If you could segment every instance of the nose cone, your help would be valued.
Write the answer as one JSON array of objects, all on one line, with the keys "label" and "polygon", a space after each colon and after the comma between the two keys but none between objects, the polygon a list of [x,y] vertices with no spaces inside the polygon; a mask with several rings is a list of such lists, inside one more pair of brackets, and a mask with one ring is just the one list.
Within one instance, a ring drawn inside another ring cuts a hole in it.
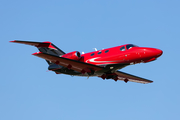
[{"label": "nose cone", "polygon": [[138,57],[142,60],[140,61],[149,62],[155,60],[163,54],[163,51],[159,49],[153,48],[144,47],[141,47],[137,48],[136,52],[137,50],[136,54],[140,56]]},{"label": "nose cone", "polygon": [[163,51],[159,49],[155,49],[155,52],[158,58],[159,57],[163,54]]},{"label": "nose cone", "polygon": [[159,49],[153,48],[146,48],[145,52],[146,50],[148,55],[149,54],[151,56],[156,58],[161,56],[163,53],[163,51]]}]

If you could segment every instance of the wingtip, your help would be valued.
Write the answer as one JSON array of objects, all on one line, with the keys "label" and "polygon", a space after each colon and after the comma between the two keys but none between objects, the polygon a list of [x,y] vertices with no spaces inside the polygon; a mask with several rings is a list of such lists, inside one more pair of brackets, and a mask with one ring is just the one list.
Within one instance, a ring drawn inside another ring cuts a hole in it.
[{"label": "wingtip", "polygon": [[35,53],[31,54],[34,55],[35,55],[43,53],[41,52],[37,52]]},{"label": "wingtip", "polygon": [[14,41],[8,41],[11,42],[16,42],[16,40],[12,40]]}]

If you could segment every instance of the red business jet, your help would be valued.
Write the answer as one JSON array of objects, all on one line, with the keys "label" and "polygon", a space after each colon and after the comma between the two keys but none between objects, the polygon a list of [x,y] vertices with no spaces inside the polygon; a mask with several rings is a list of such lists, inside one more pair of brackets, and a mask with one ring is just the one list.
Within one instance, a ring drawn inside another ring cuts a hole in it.
[{"label": "red business jet", "polygon": [[24,41],[15,40],[9,42],[25,44],[34,46],[38,48],[40,52],[37,52],[33,54],[31,54],[44,59],[45,59],[49,65],[48,69],[55,72],[57,74],[65,74],[75,76],[86,76],[88,77],[97,76],[103,79],[103,80],[108,79],[112,79],[116,81],[121,80],[127,83],[128,81],[140,83],[152,83],[153,81],[142,78],[132,75],[119,71],[118,70],[123,68],[129,65],[133,65],[133,64],[150,62],[155,60],[160,56],[163,54],[162,50],[153,48],[143,47],[139,47],[135,45],[131,44],[128,44],[101,50],[94,51],[89,53],[81,54],[77,51],[69,52],[71,53],[66,53],[61,50],[53,44],[50,42],[38,42]]}]

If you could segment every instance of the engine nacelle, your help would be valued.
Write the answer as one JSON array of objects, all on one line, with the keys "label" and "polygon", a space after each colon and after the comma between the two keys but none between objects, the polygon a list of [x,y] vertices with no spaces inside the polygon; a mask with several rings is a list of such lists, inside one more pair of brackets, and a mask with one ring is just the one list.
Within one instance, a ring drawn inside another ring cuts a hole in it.
[{"label": "engine nacelle", "polygon": [[75,51],[68,53],[61,56],[62,57],[75,60],[79,60],[81,57],[81,56],[80,52],[76,51]]}]

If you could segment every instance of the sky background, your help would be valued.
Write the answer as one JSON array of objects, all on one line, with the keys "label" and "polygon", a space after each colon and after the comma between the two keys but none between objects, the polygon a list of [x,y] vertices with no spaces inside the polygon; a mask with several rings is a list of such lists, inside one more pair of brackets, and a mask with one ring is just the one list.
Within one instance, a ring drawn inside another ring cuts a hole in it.
[{"label": "sky background", "polygon": [[[180,120],[180,79],[179,75],[180,59],[179,49],[180,41],[180,0],[65,0],[0,0],[0,25],[1,57],[0,61],[1,65],[0,74],[0,120]],[[57,75],[53,72],[47,72],[48,65],[43,59],[30,55],[38,50],[34,47],[20,44],[8,43],[13,40],[39,41],[37,42],[50,41],[65,52],[78,51],[87,53],[93,51],[93,48],[102,49],[121,45],[129,43],[144,47],[151,47],[163,50],[163,55],[155,61],[149,63],[145,63],[134,65],[121,69],[121,71],[155,81],[151,84],[125,83],[121,81],[115,82],[112,80],[104,80],[94,77],[88,79],[84,77],[73,77],[65,75]]]}]

